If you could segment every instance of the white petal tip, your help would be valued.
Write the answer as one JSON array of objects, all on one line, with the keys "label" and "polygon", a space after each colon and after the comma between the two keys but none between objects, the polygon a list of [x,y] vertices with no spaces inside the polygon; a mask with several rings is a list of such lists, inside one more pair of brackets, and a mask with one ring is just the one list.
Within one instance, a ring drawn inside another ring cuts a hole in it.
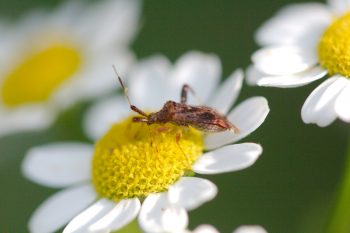
[{"label": "white petal tip", "polygon": [[244,169],[253,165],[262,153],[263,151],[262,147],[258,144],[252,143],[243,143],[239,144],[229,145],[213,151],[207,153],[200,157],[193,166],[193,171],[200,174],[216,174],[236,171]]}]

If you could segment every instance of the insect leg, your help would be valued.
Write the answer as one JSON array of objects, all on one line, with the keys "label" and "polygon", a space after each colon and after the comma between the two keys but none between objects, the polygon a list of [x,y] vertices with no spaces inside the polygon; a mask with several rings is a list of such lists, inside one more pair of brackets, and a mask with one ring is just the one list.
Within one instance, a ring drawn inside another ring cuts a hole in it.
[{"label": "insect leg", "polygon": [[148,115],[144,112],[135,106],[134,105],[130,105],[130,109],[139,114],[145,117],[148,117]]},{"label": "insect leg", "polygon": [[170,129],[169,127],[163,126],[158,128],[157,129],[158,133],[168,132]]},{"label": "insect leg", "polygon": [[185,84],[184,84],[181,91],[181,103],[186,103],[187,101],[187,94],[190,88],[189,85]]},{"label": "insect leg", "polygon": [[157,132],[152,131],[149,125],[146,127],[148,127],[149,135],[150,145],[153,150],[154,147],[155,151],[156,152],[151,153],[154,155],[153,158],[153,159],[157,160],[159,159],[158,156],[156,156],[159,152],[158,145],[153,143],[155,136],[156,138],[155,133]]},{"label": "insect leg", "polygon": [[182,133],[181,128],[176,135],[176,143],[179,148],[183,154],[185,159],[186,159],[187,164],[190,169],[191,167],[191,163],[188,157],[184,152],[182,148],[179,143],[180,139],[181,139]]},{"label": "insect leg", "polygon": [[147,118],[139,117],[133,117],[132,120],[134,122],[139,122],[148,123],[148,119]]}]

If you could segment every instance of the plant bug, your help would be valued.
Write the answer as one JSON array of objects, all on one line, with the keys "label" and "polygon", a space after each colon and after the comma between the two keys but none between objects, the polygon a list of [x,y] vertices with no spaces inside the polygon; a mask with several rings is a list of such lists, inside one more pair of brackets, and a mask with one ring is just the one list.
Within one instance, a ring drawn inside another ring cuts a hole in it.
[{"label": "plant bug", "polygon": [[133,122],[140,122],[148,124],[161,124],[170,123],[181,126],[191,126],[204,132],[209,132],[213,133],[225,131],[231,131],[235,133],[239,133],[239,129],[233,124],[223,115],[216,110],[210,107],[206,106],[194,106],[186,104],[187,100],[187,95],[190,90],[194,94],[193,90],[188,84],[184,84],[181,91],[181,98],[180,103],[173,101],[167,101],[163,106],[161,110],[148,114],[141,110],[136,106],[131,104],[126,88],[122,80],[118,74],[114,65],[113,67],[115,72],[118,78],[120,84],[124,92],[131,109],[133,111],[140,115],[133,118]]}]

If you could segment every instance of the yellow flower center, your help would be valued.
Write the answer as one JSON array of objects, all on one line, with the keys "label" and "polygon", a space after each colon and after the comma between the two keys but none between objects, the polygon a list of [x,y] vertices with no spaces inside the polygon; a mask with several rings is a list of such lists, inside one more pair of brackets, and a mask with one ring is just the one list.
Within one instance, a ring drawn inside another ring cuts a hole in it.
[{"label": "yellow flower center", "polygon": [[324,33],[319,42],[318,49],[318,54],[320,63],[323,67],[327,69],[330,75],[337,74],[342,75],[346,77],[350,77],[350,16],[350,12],[340,18],[334,21]]},{"label": "yellow flower center", "polygon": [[6,75],[0,90],[3,103],[9,107],[16,107],[20,105],[39,102],[47,100],[54,91],[65,81],[72,77],[72,76],[78,69],[82,61],[79,51],[75,48],[69,45],[63,44],[55,44],[41,51],[29,55],[17,66]]},{"label": "yellow flower center", "polygon": [[92,170],[92,181],[97,192],[101,196],[117,201],[121,199],[137,197],[142,198],[146,197],[148,194],[166,191],[170,185],[177,181],[182,176],[191,171],[191,166],[203,152],[203,143],[202,134],[195,129],[168,124],[162,125],[158,124],[148,125],[141,123],[133,123],[130,117],[112,127],[107,134],[98,141],[95,147]]}]

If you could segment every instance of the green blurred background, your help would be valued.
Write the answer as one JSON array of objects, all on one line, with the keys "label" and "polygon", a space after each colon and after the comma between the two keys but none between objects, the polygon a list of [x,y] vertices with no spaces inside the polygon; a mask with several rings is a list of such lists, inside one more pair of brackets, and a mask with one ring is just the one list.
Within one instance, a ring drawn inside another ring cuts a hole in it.
[{"label": "green blurred background", "polygon": [[[239,101],[251,96],[262,95],[268,99],[271,111],[265,123],[254,133],[243,140],[261,143],[264,149],[263,154],[254,166],[248,169],[238,172],[206,177],[218,185],[219,193],[215,200],[190,213],[190,224],[192,228],[202,223],[214,224],[221,232],[230,232],[241,224],[261,224],[271,233],[305,233],[322,232],[327,223],[336,192],[341,178],[346,150],[348,125],[339,121],[326,128],[303,124],[300,117],[300,109],[307,96],[322,80],[305,87],[294,89],[261,88],[244,86]],[[250,55],[257,47],[253,39],[254,30],[281,7],[294,2],[287,0],[246,0],[242,1],[206,0],[150,0],[143,3],[142,28],[132,46],[139,59],[157,53],[164,54],[174,61],[188,50],[199,50],[218,54],[221,58],[225,77],[238,67],[246,67],[250,61]],[[57,190],[45,188],[25,180],[20,173],[20,165],[26,150],[33,146],[56,141],[87,140],[81,129],[82,116],[90,103],[82,103],[61,114],[54,126],[43,132],[18,134],[0,138],[0,233],[27,232],[26,223],[33,210],[46,198]],[[0,16],[15,19],[27,10],[37,7],[55,7],[61,1],[53,0],[0,0]]]}]

